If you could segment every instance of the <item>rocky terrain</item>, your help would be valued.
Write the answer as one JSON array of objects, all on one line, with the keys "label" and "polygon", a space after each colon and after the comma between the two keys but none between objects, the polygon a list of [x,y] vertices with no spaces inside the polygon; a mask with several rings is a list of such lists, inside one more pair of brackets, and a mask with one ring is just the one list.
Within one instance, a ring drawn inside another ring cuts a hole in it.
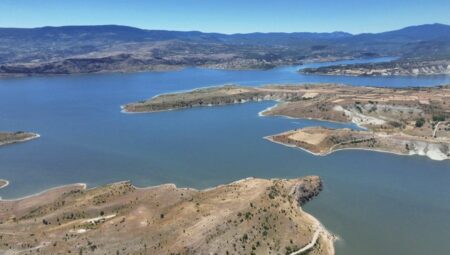
[{"label": "rocky terrain", "polygon": [[0,76],[53,75],[85,73],[150,71],[157,70],[169,70],[192,66],[226,69],[265,69],[283,65],[297,65],[305,62],[386,56],[394,56],[419,59],[428,58],[450,59],[450,26],[442,24],[431,24],[411,27],[382,33],[353,35],[345,32],[319,33],[260,33],[238,34],[203,33],[196,31],[183,32],[179,31],[149,30],[117,25],[49,27],[31,28],[0,28]]},{"label": "rocky terrain", "polygon": [[[269,85],[261,87],[245,87],[234,85],[193,90],[189,92],[161,95],[139,102],[126,105],[122,107],[124,112],[150,112],[208,106],[242,103],[250,101],[275,100],[280,102],[275,106],[267,109],[259,114],[270,116],[286,116],[296,118],[305,118],[339,122],[352,122],[369,130],[364,132],[359,131],[315,129],[313,133],[325,132],[321,135],[326,143],[318,146],[322,148],[310,149],[307,145],[294,140],[286,140],[292,134],[271,137],[272,141],[291,143],[320,154],[325,154],[334,148],[355,148],[385,151],[403,154],[412,154],[425,155],[433,159],[446,159],[450,158],[450,100],[450,86],[445,86],[430,88],[412,88],[402,89],[362,87],[328,84],[308,84],[304,85]],[[361,139],[365,142],[356,143],[351,141]],[[313,136],[310,131],[302,134]]]},{"label": "rocky terrain", "polygon": [[370,64],[363,64],[341,65],[313,68],[307,68],[299,70],[302,73],[309,74],[332,75],[362,76],[408,76],[431,75],[450,75],[450,60],[435,60],[431,61],[421,60],[402,60],[398,61]]},{"label": "rocky terrain", "polygon": [[8,144],[27,141],[33,139],[37,138],[40,136],[38,134],[20,131],[16,132],[0,132],[0,146]]},{"label": "rocky terrain", "polygon": [[0,200],[0,253],[5,254],[297,254],[334,254],[333,238],[316,219],[301,210],[300,206],[319,194],[322,189],[322,182],[317,175],[290,180],[274,179],[270,180],[250,178],[201,191],[188,188],[178,188],[170,184],[147,188],[136,188],[127,181],[91,189],[87,189],[81,184],[56,188],[34,196],[16,200]]}]

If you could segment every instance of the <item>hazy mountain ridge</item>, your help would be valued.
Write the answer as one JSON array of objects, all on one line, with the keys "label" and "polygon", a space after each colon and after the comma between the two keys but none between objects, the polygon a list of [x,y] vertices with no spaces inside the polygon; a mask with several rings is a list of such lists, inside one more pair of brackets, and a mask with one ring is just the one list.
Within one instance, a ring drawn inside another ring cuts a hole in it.
[{"label": "hazy mountain ridge", "polygon": [[250,42],[255,42],[255,40],[264,40],[269,38],[286,39],[332,39],[353,36],[349,33],[341,32],[322,33],[302,32],[285,33],[281,32],[265,33],[238,33],[234,34],[206,33],[198,31],[181,31],[159,30],[149,30],[126,26],[114,25],[100,25],[96,26],[70,26],[52,27],[26,28],[0,28],[0,36],[3,40],[4,38],[19,39],[52,39],[76,37],[95,38],[105,38],[123,41],[144,41],[183,40],[217,42],[224,42],[239,43],[246,40]]},{"label": "hazy mountain ridge", "polygon": [[89,72],[157,70],[187,66],[203,66],[219,68],[245,69],[252,68],[269,68],[280,65],[297,64],[312,60],[328,60],[369,56],[397,56],[405,58],[450,58],[450,26],[441,24],[432,24],[410,27],[382,33],[353,35],[345,32],[319,33],[300,32],[292,33],[259,33],[237,34],[204,33],[197,31],[185,31],[148,30],[131,27],[114,25],[25,28],[0,28],[0,74],[4,75],[85,73]]}]

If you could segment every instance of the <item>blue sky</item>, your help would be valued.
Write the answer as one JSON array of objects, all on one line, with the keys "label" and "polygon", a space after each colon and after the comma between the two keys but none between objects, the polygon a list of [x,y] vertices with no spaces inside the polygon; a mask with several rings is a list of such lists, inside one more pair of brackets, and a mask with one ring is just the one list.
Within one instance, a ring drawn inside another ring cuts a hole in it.
[{"label": "blue sky", "polygon": [[73,25],[115,24],[126,25],[150,29],[187,30],[198,30],[208,32],[237,33],[250,32],[288,32],[301,31],[320,32],[345,31],[354,33],[387,31],[407,26],[428,23],[439,23],[450,24],[450,0],[299,0],[281,0],[275,1],[261,0],[257,1],[249,0],[160,0],[148,1],[126,0],[22,0],[0,0],[0,27],[27,27]]}]

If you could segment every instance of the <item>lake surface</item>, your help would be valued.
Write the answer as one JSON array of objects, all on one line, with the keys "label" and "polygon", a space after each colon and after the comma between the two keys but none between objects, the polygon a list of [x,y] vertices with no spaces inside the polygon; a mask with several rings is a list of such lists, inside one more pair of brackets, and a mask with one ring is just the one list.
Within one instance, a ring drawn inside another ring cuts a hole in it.
[{"label": "lake surface", "polygon": [[[25,130],[39,133],[43,137],[30,142],[0,147],[0,177],[11,182],[9,186],[0,190],[0,197],[15,198],[60,185],[85,181],[90,187],[122,180],[131,180],[136,186],[147,186],[170,182],[182,186],[205,188],[251,176],[267,178],[290,178],[308,175],[319,175],[324,179],[325,190],[305,208],[341,239],[336,244],[337,254],[353,255],[406,254],[450,254],[450,161],[433,161],[425,157],[396,155],[365,151],[340,151],[325,157],[318,157],[264,140],[263,136],[305,126],[355,127],[351,124],[342,124],[278,117],[259,117],[257,113],[275,102],[267,102],[146,114],[120,114],[120,105],[164,93],[229,83],[256,85],[272,83],[334,82],[355,85],[388,86],[392,87],[429,86],[450,83],[450,77],[346,77],[303,75],[296,73],[297,67],[284,67],[266,71],[227,71],[192,68],[171,72],[89,75],[0,79],[0,130]],[[327,65],[323,63],[308,66]],[[342,61],[348,63],[358,61]]]}]

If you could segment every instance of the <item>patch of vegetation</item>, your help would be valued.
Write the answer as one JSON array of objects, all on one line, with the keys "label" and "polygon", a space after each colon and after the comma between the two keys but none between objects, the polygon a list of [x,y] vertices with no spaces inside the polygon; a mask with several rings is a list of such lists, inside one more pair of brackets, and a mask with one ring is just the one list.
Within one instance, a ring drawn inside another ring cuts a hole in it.
[{"label": "patch of vegetation", "polygon": [[276,186],[274,185],[272,186],[269,188],[268,187],[269,191],[269,197],[270,199],[274,199],[276,197],[280,195],[280,193]]},{"label": "patch of vegetation", "polygon": [[445,121],[446,117],[443,115],[433,115],[432,118],[433,121],[437,122],[441,121]]},{"label": "patch of vegetation", "polygon": [[415,125],[415,126],[419,128],[423,126],[425,124],[425,120],[424,118],[420,118],[416,120]]}]

